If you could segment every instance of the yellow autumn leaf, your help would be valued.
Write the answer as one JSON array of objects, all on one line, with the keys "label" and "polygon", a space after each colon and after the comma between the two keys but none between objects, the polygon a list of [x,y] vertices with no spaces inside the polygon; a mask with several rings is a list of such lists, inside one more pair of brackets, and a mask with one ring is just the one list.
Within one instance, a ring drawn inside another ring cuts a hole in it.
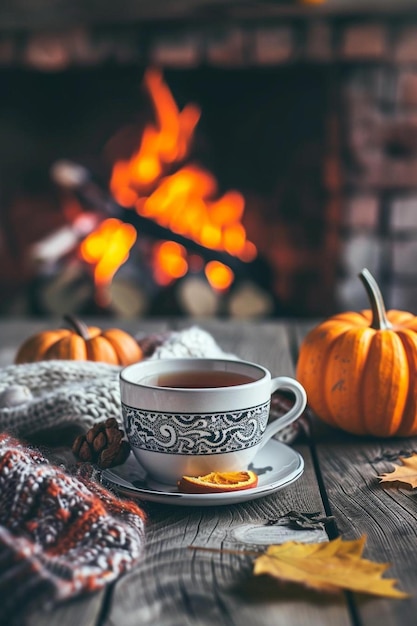
[{"label": "yellow autumn leaf", "polygon": [[281,545],[271,545],[266,552],[254,560],[254,575],[267,574],[284,581],[298,583],[320,591],[336,592],[341,589],[394,598],[405,598],[409,595],[393,587],[397,581],[393,579],[385,579],[381,576],[390,565],[375,563],[362,558],[365,541],[365,536],[353,541],[345,541],[340,538],[328,542],[309,544],[294,542],[287,542]]},{"label": "yellow autumn leaf", "polygon": [[408,484],[413,488],[417,488],[417,454],[414,454],[409,457],[400,457],[399,460],[403,465],[397,465],[393,471],[388,473],[385,473],[379,476],[380,482],[400,482]]}]

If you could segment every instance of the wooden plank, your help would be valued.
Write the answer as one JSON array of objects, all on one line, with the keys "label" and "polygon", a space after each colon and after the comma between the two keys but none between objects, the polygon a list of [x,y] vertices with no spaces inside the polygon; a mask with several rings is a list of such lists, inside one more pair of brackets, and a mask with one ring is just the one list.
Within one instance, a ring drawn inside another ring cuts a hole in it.
[{"label": "wooden plank", "polygon": [[263,523],[293,510],[322,511],[322,505],[308,449],[306,446],[300,448],[306,463],[306,471],[302,478],[290,487],[265,498],[245,504],[204,509],[175,507],[154,504],[145,506],[149,516],[146,557],[138,567],[115,584],[108,616],[104,624],[121,624],[125,626],[186,625],[286,626],[290,624],[302,624],[306,626],[347,625],[350,621],[342,596],[329,601],[301,588],[288,590],[263,576],[256,580],[251,574],[253,558],[245,555],[191,551],[189,545],[208,546],[225,549],[254,549],[251,545],[241,544],[234,539],[234,532],[246,524]]},{"label": "wooden plank", "polygon": [[413,596],[408,600],[393,600],[373,598],[356,598],[358,610],[364,625],[381,623],[387,626],[414,624],[417,607],[415,591],[417,587],[417,558],[416,545],[417,511],[412,490],[402,487],[381,485],[376,476],[393,469],[393,463],[386,460],[397,457],[405,452],[417,451],[417,438],[373,441],[345,434],[335,443],[318,444],[319,461],[331,508],[336,520],[340,534],[347,539],[367,535],[365,556],[375,561],[392,564],[385,576],[398,579],[400,588]]}]

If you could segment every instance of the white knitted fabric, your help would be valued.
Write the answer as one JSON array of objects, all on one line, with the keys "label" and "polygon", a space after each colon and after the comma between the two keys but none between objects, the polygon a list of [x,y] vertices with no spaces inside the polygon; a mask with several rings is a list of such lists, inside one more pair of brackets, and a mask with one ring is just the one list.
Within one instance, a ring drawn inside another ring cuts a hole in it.
[{"label": "white knitted fabric", "polygon": [[236,359],[235,355],[226,353],[221,349],[210,334],[203,330],[197,327],[192,327],[186,330],[172,333],[164,342],[163,344],[158,347],[150,358],[157,359],[179,357],[185,358],[190,357],[223,358]]},{"label": "white knitted fabric", "polygon": [[[0,431],[6,431],[20,437],[29,437],[46,430],[69,426],[77,426],[87,430],[98,421],[113,417],[122,425],[119,380],[120,367],[97,362],[83,361],[52,360],[27,364],[13,365],[0,368]],[[162,345],[158,346],[150,358],[155,359],[174,357],[204,357],[237,358],[223,352],[210,334],[196,326],[182,331],[174,332],[167,336]]]}]

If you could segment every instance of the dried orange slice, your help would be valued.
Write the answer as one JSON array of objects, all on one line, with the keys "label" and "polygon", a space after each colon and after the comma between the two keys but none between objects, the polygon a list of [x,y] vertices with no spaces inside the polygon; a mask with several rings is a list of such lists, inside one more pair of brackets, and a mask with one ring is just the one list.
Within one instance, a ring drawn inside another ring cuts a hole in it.
[{"label": "dried orange slice", "polygon": [[178,489],[183,492],[196,494],[228,492],[253,488],[257,486],[258,482],[258,476],[252,471],[233,471],[229,472],[212,472],[206,475],[197,477],[189,476],[183,476],[178,482]]}]

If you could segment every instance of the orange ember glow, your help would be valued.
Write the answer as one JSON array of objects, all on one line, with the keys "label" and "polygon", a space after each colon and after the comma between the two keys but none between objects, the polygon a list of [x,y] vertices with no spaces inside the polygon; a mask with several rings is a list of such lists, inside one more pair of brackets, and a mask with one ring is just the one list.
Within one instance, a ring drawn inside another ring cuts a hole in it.
[{"label": "orange ember glow", "polygon": [[231,269],[222,263],[217,261],[210,261],[205,268],[205,273],[208,281],[212,288],[218,291],[223,291],[228,289],[232,283],[234,279],[234,275]]},{"label": "orange ember glow", "polygon": [[[219,192],[217,180],[211,173],[188,159],[196,126],[200,117],[200,109],[193,104],[186,105],[183,109],[179,109],[159,70],[149,69],[144,73],[143,86],[153,106],[154,118],[144,129],[139,147],[129,160],[119,160],[114,163],[110,183],[111,194],[119,204],[136,211],[140,215],[207,248],[226,252],[246,262],[253,260],[256,256],[256,247],[247,239],[242,220],[245,204],[244,197],[237,191]],[[163,286],[182,276],[193,267],[193,262],[189,260],[189,253],[181,246],[172,242],[156,243],[153,252],[153,268],[155,280]],[[221,290],[227,289],[234,280],[233,272],[220,263],[210,262],[206,268],[206,276],[213,288]],[[100,253],[95,256],[84,250],[83,257],[96,265],[96,280],[102,280],[109,275],[107,262],[101,259]],[[100,235],[94,232],[93,242]],[[86,242],[84,248],[89,249],[90,244]]]},{"label": "orange ember glow", "polygon": [[96,286],[101,287],[109,284],[114,275],[118,269],[127,259],[130,251],[136,240],[136,229],[132,226],[114,218],[109,218],[102,222],[99,227],[84,239],[80,246],[80,254],[83,259],[94,266],[94,278]]},{"label": "orange ember glow", "polygon": [[155,277],[158,283],[162,285],[168,285],[174,280],[184,276],[188,270],[188,264],[186,258],[186,251],[184,247],[172,241],[166,241],[155,245],[153,252],[153,256],[155,272]]}]

